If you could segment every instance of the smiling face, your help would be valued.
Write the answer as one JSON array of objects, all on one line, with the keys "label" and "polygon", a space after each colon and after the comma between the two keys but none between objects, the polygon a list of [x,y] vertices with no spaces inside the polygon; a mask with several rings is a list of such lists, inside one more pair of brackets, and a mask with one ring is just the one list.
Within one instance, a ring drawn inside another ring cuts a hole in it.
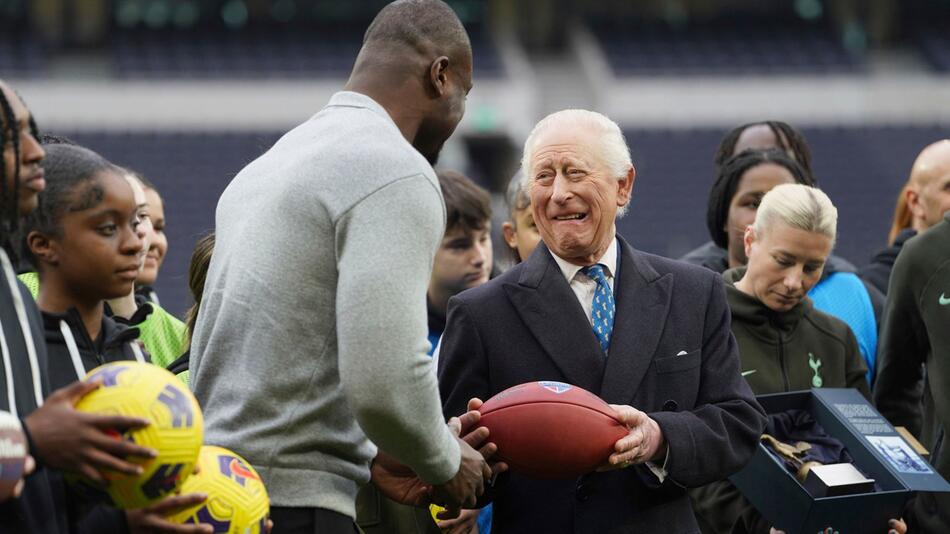
[{"label": "smiling face", "polygon": [[[7,124],[7,117],[2,117],[0,127],[4,128],[5,133],[3,137],[5,142],[2,148],[6,191],[12,191],[16,185],[19,189],[18,202],[18,211],[21,216],[29,215],[37,206],[39,194],[45,187],[44,173],[41,164],[46,153],[39,142],[33,135],[30,128],[30,113],[20,98],[4,83],[0,81],[0,89],[12,109],[14,117],[14,124]],[[19,184],[14,183],[16,176],[17,156],[12,140],[15,135],[19,140]]]},{"label": "smiling face", "polygon": [[746,273],[735,287],[756,298],[772,310],[780,312],[788,311],[801,302],[811,288],[819,281],[826,260],[833,246],[833,240],[824,234],[802,230],[777,221],[758,236],[752,227],[746,231],[744,242],[748,263]]},{"label": "smiling face", "polygon": [[167,237],[164,231],[165,227],[165,218],[163,202],[157,191],[153,189],[145,189],[145,196],[150,224],[146,226],[148,249],[143,270],[136,282],[139,284],[150,285],[154,284],[157,278],[168,247]]},{"label": "smiling face", "polygon": [[632,165],[623,179],[611,175],[596,144],[597,137],[587,126],[569,129],[553,126],[538,134],[529,163],[529,191],[534,221],[544,242],[554,254],[576,265],[589,265],[596,262],[606,251],[616,234],[615,221],[618,210],[629,201],[635,175]]},{"label": "smiling face", "polygon": [[783,166],[772,163],[763,163],[747,170],[739,180],[735,194],[730,202],[729,210],[724,229],[728,236],[728,258],[730,268],[743,265],[748,261],[745,252],[744,238],[747,227],[753,223],[762,197],[777,185],[796,182],[791,172]]}]

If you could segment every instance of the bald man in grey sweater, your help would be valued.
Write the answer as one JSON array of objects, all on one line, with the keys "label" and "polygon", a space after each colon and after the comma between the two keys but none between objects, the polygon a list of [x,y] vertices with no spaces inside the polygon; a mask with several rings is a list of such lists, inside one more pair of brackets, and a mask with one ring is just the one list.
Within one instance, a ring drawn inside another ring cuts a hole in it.
[{"label": "bald man in grey sweater", "polygon": [[436,379],[428,353],[425,295],[433,259],[445,225],[445,207],[431,162],[462,116],[465,95],[471,87],[471,52],[466,33],[450,8],[435,0],[410,0],[387,5],[370,27],[345,92],[336,93],[322,111],[281,138],[271,149],[240,172],[224,192],[216,210],[216,242],[192,345],[191,384],[206,414],[206,443],[228,447],[248,459],[260,472],[269,490],[276,532],[352,531],[356,488],[370,479],[371,463],[379,447],[417,473],[419,483],[434,486],[434,499],[456,506],[473,503],[491,472],[481,455],[446,426],[441,413]]}]

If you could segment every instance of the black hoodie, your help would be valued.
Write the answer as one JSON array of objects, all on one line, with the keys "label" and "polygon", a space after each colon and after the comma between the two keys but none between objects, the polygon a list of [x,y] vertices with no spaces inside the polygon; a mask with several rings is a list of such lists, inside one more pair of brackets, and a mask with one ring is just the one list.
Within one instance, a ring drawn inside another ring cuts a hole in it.
[{"label": "black hoodie", "polygon": [[[84,377],[87,372],[105,363],[131,360],[148,361],[148,357],[138,343],[138,329],[127,327],[118,323],[104,313],[99,335],[95,340],[90,338],[76,308],[71,308],[62,314],[41,312],[49,361],[49,382],[54,389],[60,388]],[[117,509],[85,500],[75,494],[72,499],[77,507],[76,516],[84,518],[79,522],[77,529],[79,533],[111,532],[116,534],[129,531],[125,513]]]},{"label": "black hoodie", "polygon": [[83,378],[88,371],[103,364],[118,361],[149,361],[137,340],[139,329],[127,327],[116,322],[113,318],[103,315],[99,336],[94,340],[89,337],[78,311],[71,307],[66,313],[61,314],[42,312],[46,344],[49,356],[49,380],[52,388],[56,389]]},{"label": "black hoodie", "polygon": [[813,307],[810,298],[806,297],[789,311],[775,312],[756,298],[741,291],[735,285],[745,274],[747,268],[741,267],[723,272],[732,319],[731,327],[737,343],[744,375],[755,395],[804,390],[816,387],[855,388],[870,400],[870,391],[866,379],[867,367],[859,352],[856,338],[846,323]]},{"label": "black hoodie", "polygon": [[[28,290],[17,280],[8,256],[0,248],[0,334],[3,352],[0,362],[0,408],[22,419],[39,407],[49,392],[47,376],[47,355],[42,336],[42,324],[38,310]],[[61,479],[43,466],[41,458],[37,458],[37,469],[28,478],[21,497],[0,503],[0,533],[26,533],[51,534],[68,532],[69,523],[65,509],[65,494]]]}]

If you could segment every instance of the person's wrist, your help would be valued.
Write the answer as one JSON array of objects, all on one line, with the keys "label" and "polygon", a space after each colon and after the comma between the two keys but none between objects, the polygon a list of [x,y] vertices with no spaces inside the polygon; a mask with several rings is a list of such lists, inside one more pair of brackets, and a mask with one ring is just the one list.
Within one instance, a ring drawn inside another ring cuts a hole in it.
[{"label": "person's wrist", "polygon": [[651,435],[650,454],[650,461],[655,462],[662,462],[665,458],[667,451],[667,449],[662,431],[656,421],[651,418],[650,417],[649,422],[652,429]]},{"label": "person's wrist", "polygon": [[28,453],[32,456],[38,467],[43,464],[43,460],[39,452],[28,422],[29,416],[20,419],[22,431],[26,440]]}]

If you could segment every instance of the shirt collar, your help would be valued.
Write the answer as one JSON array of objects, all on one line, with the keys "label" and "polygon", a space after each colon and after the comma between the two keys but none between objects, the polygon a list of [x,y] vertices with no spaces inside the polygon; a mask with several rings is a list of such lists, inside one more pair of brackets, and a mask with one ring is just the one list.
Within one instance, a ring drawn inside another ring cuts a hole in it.
[{"label": "shirt collar", "polygon": [[370,97],[364,94],[352,91],[340,91],[332,95],[326,107],[352,107],[368,109],[382,116],[398,130],[392,118],[383,106]]},{"label": "shirt collar", "polygon": [[[617,257],[618,252],[617,239],[614,238],[603,255],[596,263],[603,264],[606,268],[606,274],[608,278],[612,279],[616,271]],[[583,267],[574,264],[567,261],[553,253],[549,251],[559,267],[569,284]]]}]

